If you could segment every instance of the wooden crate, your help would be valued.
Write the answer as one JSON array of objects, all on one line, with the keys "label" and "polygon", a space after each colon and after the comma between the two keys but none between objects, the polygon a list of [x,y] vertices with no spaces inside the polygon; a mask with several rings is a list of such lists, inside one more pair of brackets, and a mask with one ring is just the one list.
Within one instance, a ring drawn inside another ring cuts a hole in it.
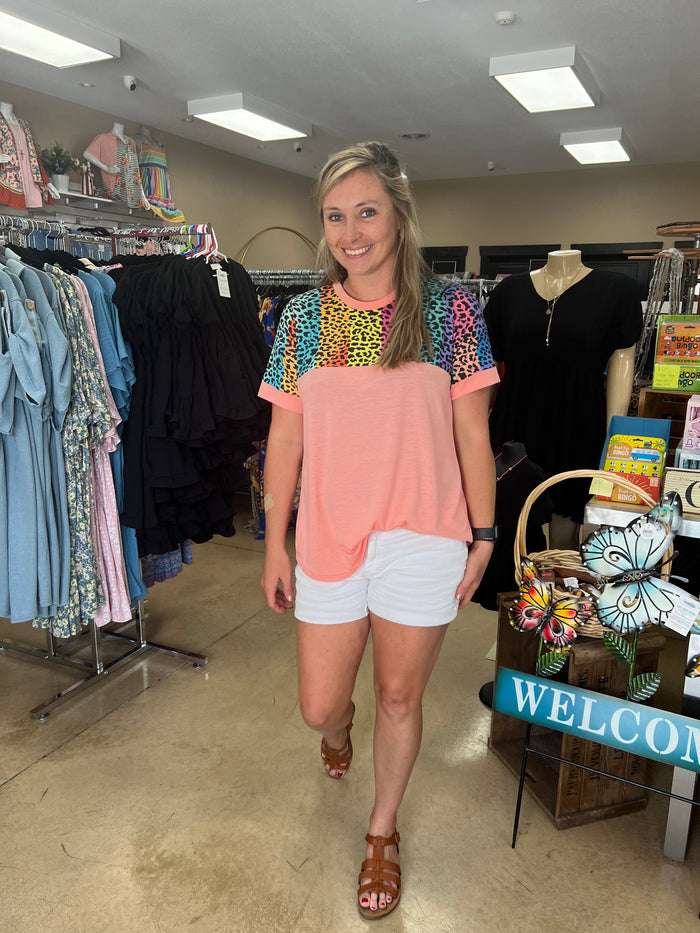
[{"label": "wooden crate", "polygon": [[687,402],[694,393],[690,391],[685,391],[662,389],[656,389],[649,387],[645,387],[640,390],[638,408],[638,417],[663,419],[672,421],[667,463],[672,463],[674,450],[682,440],[686,415]]},{"label": "wooden crate", "polygon": [[[643,809],[646,805],[646,790],[530,753],[524,786],[559,829],[566,828]],[[646,773],[646,758],[539,726],[532,726],[530,745],[550,754],[642,783]],[[573,644],[566,668],[554,679],[610,695],[624,698],[629,668],[613,659],[600,639],[579,636]],[[496,665],[530,673],[534,673],[537,651],[537,637],[514,630],[508,620],[507,609],[518,595],[500,593]],[[492,750],[519,779],[527,722],[493,711],[489,743]],[[635,674],[657,671],[659,653],[665,642],[664,636],[653,630],[640,634]]]}]

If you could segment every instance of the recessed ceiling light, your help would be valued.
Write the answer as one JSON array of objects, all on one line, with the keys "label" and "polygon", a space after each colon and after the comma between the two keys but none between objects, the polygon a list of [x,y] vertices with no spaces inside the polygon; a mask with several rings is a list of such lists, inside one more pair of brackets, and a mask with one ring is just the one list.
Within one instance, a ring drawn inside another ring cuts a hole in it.
[{"label": "recessed ceiling light", "polygon": [[414,132],[410,133],[405,133],[401,134],[401,138],[410,141],[417,141],[426,139],[431,137],[429,133],[421,132]]},{"label": "recessed ceiling light", "polygon": [[94,84],[89,82],[80,82],[80,86],[87,88],[91,88],[94,87]]}]

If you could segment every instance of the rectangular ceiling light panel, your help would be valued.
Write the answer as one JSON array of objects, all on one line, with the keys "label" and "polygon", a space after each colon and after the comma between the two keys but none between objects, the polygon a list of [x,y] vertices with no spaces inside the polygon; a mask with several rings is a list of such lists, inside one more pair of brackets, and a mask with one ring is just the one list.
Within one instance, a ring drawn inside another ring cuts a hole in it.
[{"label": "rectangular ceiling light panel", "polygon": [[629,146],[623,139],[622,127],[603,130],[594,130],[564,133],[560,133],[560,144],[582,165],[630,161]]},{"label": "rectangular ceiling light panel", "polygon": [[[120,56],[120,44],[117,38],[61,17],[57,20],[48,9],[39,7],[31,2],[24,2],[18,10],[12,9],[17,5],[3,1],[4,10],[0,10],[0,48],[19,55],[59,68],[71,67]],[[88,41],[98,43],[95,45],[87,44]]]},{"label": "rectangular ceiling light panel", "polygon": [[267,141],[298,138],[310,136],[312,129],[310,124],[300,118],[284,112],[275,106],[259,99],[239,93],[219,97],[188,101],[188,114],[235,132],[263,141]]},{"label": "rectangular ceiling light panel", "polygon": [[500,57],[490,59],[489,73],[526,109],[531,113],[592,107],[600,101],[601,93],[576,47],[565,48]]}]

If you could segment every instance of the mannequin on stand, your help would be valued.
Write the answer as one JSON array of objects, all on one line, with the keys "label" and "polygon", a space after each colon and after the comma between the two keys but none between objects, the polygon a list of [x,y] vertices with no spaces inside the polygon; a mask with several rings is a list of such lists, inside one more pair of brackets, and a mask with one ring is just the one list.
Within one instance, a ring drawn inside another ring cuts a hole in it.
[{"label": "mannequin on stand", "polygon": [[101,134],[95,137],[83,154],[84,158],[95,167],[100,169],[103,189],[102,193],[113,200],[126,202],[130,208],[149,210],[150,206],[143,190],[134,140],[125,133],[125,126],[121,123],[115,122],[110,132]]},{"label": "mannequin on stand", "polygon": [[[547,477],[569,470],[598,467],[610,417],[627,413],[633,387],[634,348],[642,326],[641,304],[631,277],[584,266],[579,250],[550,251],[545,267],[529,273],[514,274],[501,282],[490,296],[485,315],[495,358],[506,366],[491,416],[491,439],[495,453],[509,440],[524,443],[528,456],[543,468]],[[551,487],[554,511],[550,528],[550,548],[577,550],[584,506],[588,496],[588,481],[572,481]]]},{"label": "mannequin on stand", "polygon": [[15,115],[11,102],[0,102],[0,204],[19,209],[36,208],[42,207],[45,202],[51,203],[51,197],[58,197],[58,192],[50,183],[47,175],[40,162],[28,123]]}]

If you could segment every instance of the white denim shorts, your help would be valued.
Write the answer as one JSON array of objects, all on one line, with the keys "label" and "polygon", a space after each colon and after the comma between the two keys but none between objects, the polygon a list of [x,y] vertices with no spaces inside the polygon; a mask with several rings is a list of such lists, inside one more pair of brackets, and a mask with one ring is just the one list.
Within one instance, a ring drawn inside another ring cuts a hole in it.
[{"label": "white denim shorts", "polygon": [[393,622],[410,626],[428,627],[446,624],[454,619],[459,608],[455,593],[466,569],[467,547],[464,541],[420,534],[401,528],[369,534],[366,553],[361,565],[353,575],[343,580],[329,582],[312,579],[297,565],[296,574],[295,616],[300,621],[316,624],[341,624],[364,618],[369,612]]}]

